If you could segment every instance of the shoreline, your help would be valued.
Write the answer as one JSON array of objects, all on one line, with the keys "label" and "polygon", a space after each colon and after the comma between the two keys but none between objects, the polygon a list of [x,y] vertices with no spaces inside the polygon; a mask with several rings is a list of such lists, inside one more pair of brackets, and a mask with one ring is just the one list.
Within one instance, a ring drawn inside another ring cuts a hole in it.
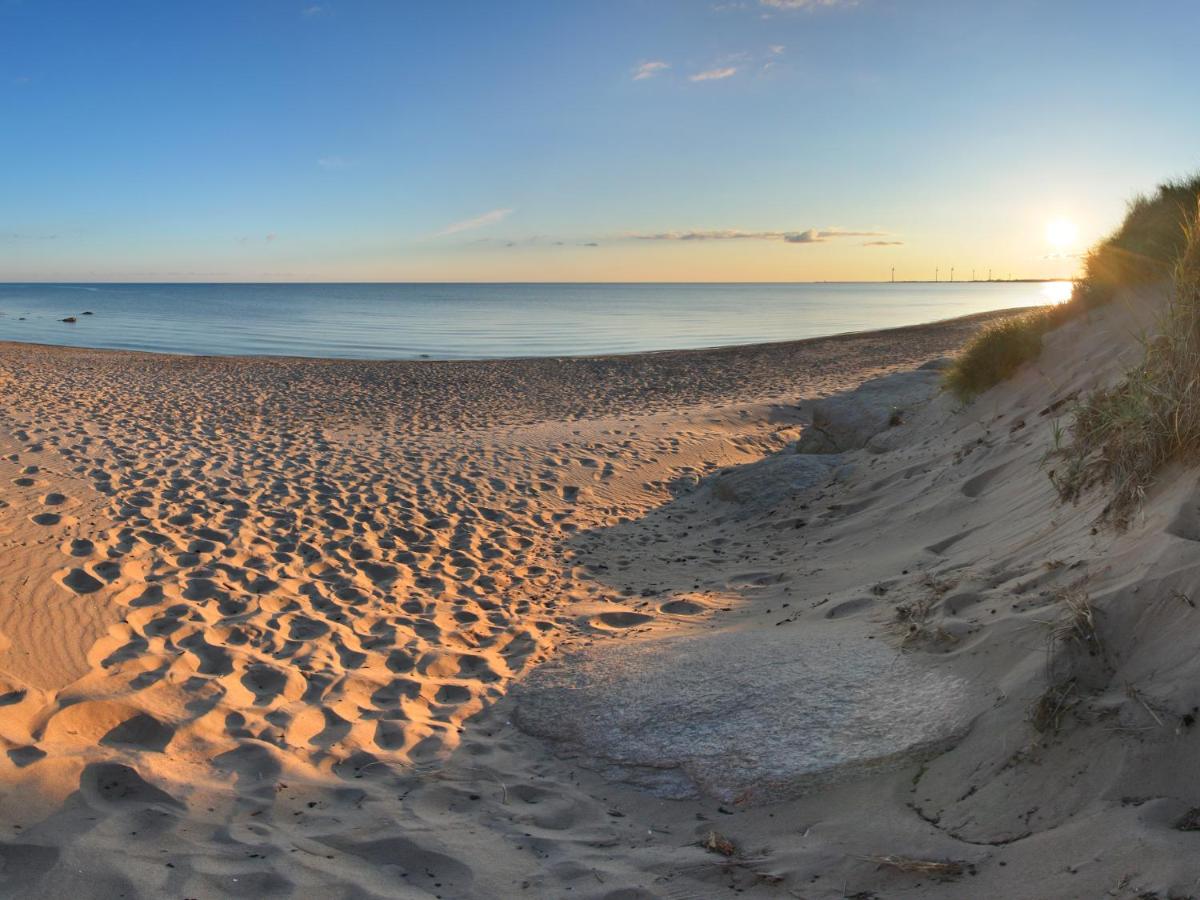
[{"label": "shoreline", "polygon": [[278,354],[209,354],[82,346],[31,341],[0,339],[0,347],[33,347],[38,349],[135,355],[140,356],[209,360],[376,364],[380,365],[516,363],[629,360],[645,357],[777,349],[829,341],[896,334],[955,324],[981,324],[995,318],[1013,315],[1040,308],[1035,305],[1004,308],[891,328],[839,332],[811,337],[725,345],[713,345],[691,348],[637,351],[628,353],[461,358],[396,358],[319,357]]}]

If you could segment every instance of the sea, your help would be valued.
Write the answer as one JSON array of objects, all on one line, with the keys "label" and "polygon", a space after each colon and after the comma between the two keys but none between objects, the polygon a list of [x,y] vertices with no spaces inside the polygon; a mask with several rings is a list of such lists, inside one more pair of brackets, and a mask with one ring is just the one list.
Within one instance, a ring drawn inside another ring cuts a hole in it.
[{"label": "sea", "polygon": [[191,284],[0,284],[0,340],[181,354],[252,356],[259,355],[359,359],[469,359],[608,355],[791,340],[925,323],[990,310],[1058,303],[1070,297],[1070,282],[960,282],[948,283],[424,284]]}]

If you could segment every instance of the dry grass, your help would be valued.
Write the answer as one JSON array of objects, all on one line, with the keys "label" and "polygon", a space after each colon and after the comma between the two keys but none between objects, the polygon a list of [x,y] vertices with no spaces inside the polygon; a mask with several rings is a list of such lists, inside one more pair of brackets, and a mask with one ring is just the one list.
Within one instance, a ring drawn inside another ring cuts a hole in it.
[{"label": "dry grass", "polygon": [[1159,470],[1175,459],[1196,459],[1200,450],[1200,227],[1194,214],[1185,231],[1186,244],[1176,265],[1172,295],[1158,325],[1157,336],[1144,342],[1144,358],[1115,386],[1094,392],[1077,408],[1069,445],[1061,452],[1068,464],[1064,472],[1055,472],[1054,483],[1064,501],[1074,499],[1096,482],[1112,485],[1113,498],[1103,513],[1121,525],[1141,502]]},{"label": "dry grass", "polygon": [[1049,685],[1044,693],[1038,697],[1030,707],[1029,719],[1034,729],[1040,733],[1058,732],[1061,728],[1064,718],[1079,702],[1079,697],[1075,678],[1070,678]]},{"label": "dry grass", "polygon": [[738,851],[736,844],[731,840],[715,830],[711,830],[700,844],[707,851],[726,857],[732,857],[736,855]]},{"label": "dry grass", "polygon": [[951,860],[944,861],[919,859],[898,855],[869,856],[865,858],[880,867],[889,868],[904,873],[945,880],[953,880],[963,876],[968,869],[963,863]]},{"label": "dry grass", "polygon": [[895,608],[891,629],[900,639],[900,647],[906,647],[922,642],[935,640],[951,644],[955,639],[939,627],[932,627],[931,618],[937,603],[959,583],[952,579],[938,580],[926,574],[920,582],[923,592],[914,599],[898,604]]},{"label": "dry grass", "polygon": [[928,621],[937,596],[930,594],[925,594],[912,601],[900,604],[895,609],[894,628],[900,636],[902,646],[912,643],[927,635]]},{"label": "dry grass", "polygon": [[1065,609],[1059,619],[1052,623],[1050,637],[1053,643],[1067,645],[1083,650],[1091,655],[1103,655],[1103,649],[1097,629],[1097,614],[1086,592],[1079,588],[1072,588],[1064,592],[1060,598]]}]

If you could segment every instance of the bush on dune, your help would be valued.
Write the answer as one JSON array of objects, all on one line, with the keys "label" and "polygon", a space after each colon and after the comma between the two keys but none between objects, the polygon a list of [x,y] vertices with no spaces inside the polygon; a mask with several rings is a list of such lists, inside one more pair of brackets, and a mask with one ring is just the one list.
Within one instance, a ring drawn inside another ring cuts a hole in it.
[{"label": "bush on dune", "polygon": [[966,401],[990,387],[1011,377],[1021,365],[1040,355],[1043,334],[1065,321],[1063,306],[1040,308],[1028,313],[996,321],[982,328],[973,338],[947,374],[946,384],[961,400]]},{"label": "bush on dune", "polygon": [[1083,275],[1076,283],[1071,300],[1063,304],[999,322],[983,329],[965,348],[948,374],[948,386],[964,401],[1010,377],[1024,363],[1040,356],[1042,335],[1075,316],[1111,301],[1120,289],[1160,281],[1168,277],[1188,242],[1188,224],[1200,197],[1200,174],[1186,179],[1163,183],[1152,196],[1140,196],[1131,201],[1121,226],[1086,256]]}]

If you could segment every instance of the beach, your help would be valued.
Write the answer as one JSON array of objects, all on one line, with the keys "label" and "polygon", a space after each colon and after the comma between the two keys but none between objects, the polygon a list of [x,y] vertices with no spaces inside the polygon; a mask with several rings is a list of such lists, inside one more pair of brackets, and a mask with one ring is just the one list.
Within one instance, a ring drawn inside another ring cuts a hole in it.
[{"label": "beach", "polygon": [[[1036,623],[1052,589],[1102,565],[1062,561],[1098,545],[1086,516],[1063,518],[1039,466],[1053,417],[1040,412],[1098,373],[1088,359],[1127,325],[1090,323],[1089,340],[1052,380],[1041,366],[968,409],[937,391],[939,361],[1000,312],[923,326],[799,342],[618,357],[462,362],[380,362],[171,356],[0,344],[0,634],[3,893],[16,897],[638,897],[1069,896],[1073,885],[1097,886],[1153,846],[1162,869],[1185,836],[1144,822],[1145,806],[1089,807],[1133,776],[1100,775],[1131,753],[1112,741],[1073,771],[1069,746],[1018,745],[1045,653]],[[826,398],[919,381],[922,400],[891,408],[885,431],[862,450],[796,454]],[[1091,785],[1091,792],[1050,790],[1050,777]],[[1062,866],[1089,847],[1084,879]],[[913,860],[944,860],[949,869],[904,869]]]},{"label": "beach", "polygon": [[[388,866],[398,863],[448,879],[446,896],[498,895],[541,868],[542,849],[511,846],[522,826],[496,798],[545,797],[538,816],[563,821],[551,831],[600,843],[629,829],[613,817],[576,825],[545,753],[474,715],[502,699],[510,682],[547,657],[643,623],[687,629],[687,616],[663,614],[640,597],[593,578],[573,560],[572,536],[636,520],[671,497],[672,483],[762,457],[794,440],[801,401],[953,351],[983,317],[903,330],[763,346],[587,359],[395,363],[176,357],[8,344],[2,347],[4,506],[0,511],[2,554],[5,779],[20,803],[5,808],[7,890],[106,896],[250,891],[395,896]],[[469,821],[479,845],[447,856],[425,849],[420,833],[458,834]]]}]

